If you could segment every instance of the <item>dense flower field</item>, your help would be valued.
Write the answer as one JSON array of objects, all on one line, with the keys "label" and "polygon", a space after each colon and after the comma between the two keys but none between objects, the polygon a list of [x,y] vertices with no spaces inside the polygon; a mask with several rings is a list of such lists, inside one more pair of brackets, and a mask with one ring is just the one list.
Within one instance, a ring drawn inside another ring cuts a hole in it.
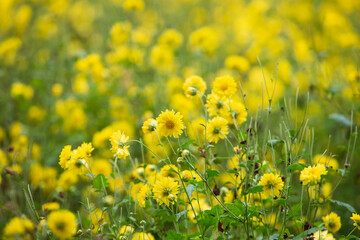
[{"label": "dense flower field", "polygon": [[0,0],[0,235],[2,239],[114,239],[152,240],[205,239],[287,239],[302,240],[360,239],[360,153],[357,139],[360,120],[360,20],[360,0],[294,0],[288,1],[264,0]]}]

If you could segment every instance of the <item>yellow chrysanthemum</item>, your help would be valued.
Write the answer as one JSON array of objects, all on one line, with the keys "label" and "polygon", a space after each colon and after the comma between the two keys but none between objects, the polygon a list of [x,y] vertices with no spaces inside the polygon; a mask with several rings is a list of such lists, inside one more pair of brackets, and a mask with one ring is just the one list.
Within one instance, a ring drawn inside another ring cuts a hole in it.
[{"label": "yellow chrysanthemum", "polygon": [[4,228],[3,233],[3,239],[31,239],[31,233],[34,229],[34,225],[30,220],[25,217],[14,217],[8,222]]},{"label": "yellow chrysanthemum", "polygon": [[216,78],[213,84],[213,92],[218,95],[221,96],[230,97],[235,93],[237,89],[237,85],[233,77],[229,76],[222,76]]},{"label": "yellow chrysanthemum", "polygon": [[315,183],[315,184],[321,180],[321,176],[324,175],[326,175],[327,171],[324,165],[322,164],[318,164],[315,166],[310,166],[302,170],[300,174],[300,180],[303,181],[303,184],[306,185],[310,183]]},{"label": "yellow chrysanthemum", "polygon": [[148,134],[154,132],[156,130],[158,122],[155,119],[151,118],[147,120],[143,123],[142,129],[144,133],[144,134]]},{"label": "yellow chrysanthemum", "polygon": [[131,239],[132,240],[155,240],[154,236],[150,233],[141,232],[138,232],[134,233]]},{"label": "yellow chrysanthemum", "polygon": [[71,212],[67,210],[57,210],[59,211],[54,211],[49,214],[48,219],[48,227],[50,231],[60,239],[68,239],[75,235],[77,228],[77,223],[75,215]]},{"label": "yellow chrysanthemum", "polygon": [[263,189],[262,195],[266,198],[270,196],[277,197],[280,195],[280,192],[283,188],[284,184],[280,176],[276,174],[272,173],[268,173],[264,174],[258,184],[264,186]]},{"label": "yellow chrysanthemum", "polygon": [[327,233],[329,232],[327,230],[321,231],[320,230],[316,232],[313,235],[313,240],[335,240],[335,239],[331,233]]},{"label": "yellow chrysanthemum", "polygon": [[167,110],[166,111],[161,113],[156,120],[158,121],[158,127],[157,127],[159,135],[165,137],[172,136],[176,138],[180,137],[179,136],[182,132],[184,128],[184,125],[182,120],[183,116],[179,113],[175,113],[172,109],[171,111]]},{"label": "yellow chrysanthemum", "polygon": [[207,139],[211,142],[217,143],[219,140],[220,139],[224,139],[228,133],[228,131],[227,120],[221,117],[216,117],[208,121],[207,128]]},{"label": "yellow chrysanthemum", "polygon": [[229,112],[229,108],[228,106],[229,102],[225,97],[216,95],[216,94],[213,93],[208,95],[207,96],[206,104],[205,105],[210,116],[217,116],[228,117],[230,116]]},{"label": "yellow chrysanthemum", "polygon": [[118,238],[121,239],[123,239],[120,237],[128,236],[133,233],[134,229],[134,228],[128,225],[123,225],[120,229],[118,234]]},{"label": "yellow chrysanthemum", "polygon": [[127,145],[126,144],[128,140],[128,138],[124,133],[119,130],[119,131],[113,133],[113,134],[110,138],[110,142],[112,146],[110,150],[114,155],[115,156],[121,159],[125,159],[130,154],[128,150],[129,146]]},{"label": "yellow chrysanthemum", "polygon": [[49,202],[42,205],[42,210],[46,213],[51,212],[49,211],[58,210],[60,208],[60,204],[57,202]]},{"label": "yellow chrysanthemum", "polygon": [[170,202],[173,202],[176,198],[176,196],[179,192],[179,183],[172,178],[168,177],[161,177],[157,180],[153,190],[154,193],[154,197],[159,204],[160,205],[164,204],[168,206],[169,206]]},{"label": "yellow chrysanthemum", "polygon": [[160,171],[160,175],[163,177],[169,177],[173,178],[178,179],[178,174],[175,172],[179,172],[179,170],[176,166],[171,164],[172,165],[166,165],[162,167]]},{"label": "yellow chrysanthemum", "polygon": [[201,77],[197,76],[192,76],[188,78],[187,78],[184,83],[183,86],[183,90],[185,91],[185,95],[189,97],[195,96],[199,93],[203,94],[205,92],[206,88],[206,84],[204,80]]},{"label": "yellow chrysanthemum", "polygon": [[329,231],[334,233],[338,231],[341,227],[341,221],[340,216],[333,212],[332,212],[321,219],[324,221],[326,227]]},{"label": "yellow chrysanthemum", "polygon": [[59,161],[60,166],[64,169],[66,169],[68,166],[68,161],[70,160],[71,156],[71,147],[72,146],[68,145],[64,147],[59,157],[60,160]]},{"label": "yellow chrysanthemum", "polygon": [[146,201],[151,198],[152,195],[150,186],[146,184],[142,186],[138,194],[137,195],[137,199],[140,206],[144,208],[146,204]]},{"label": "yellow chrysanthemum", "polygon": [[354,221],[354,224],[352,225],[356,226],[360,231],[360,215],[355,213],[352,213],[352,217],[349,218]]},{"label": "yellow chrysanthemum", "polygon": [[241,124],[245,122],[247,118],[247,112],[244,105],[241,102],[237,101],[231,101],[230,106],[230,111],[229,118],[227,118],[228,122],[232,124],[236,121],[236,123],[240,125]]}]

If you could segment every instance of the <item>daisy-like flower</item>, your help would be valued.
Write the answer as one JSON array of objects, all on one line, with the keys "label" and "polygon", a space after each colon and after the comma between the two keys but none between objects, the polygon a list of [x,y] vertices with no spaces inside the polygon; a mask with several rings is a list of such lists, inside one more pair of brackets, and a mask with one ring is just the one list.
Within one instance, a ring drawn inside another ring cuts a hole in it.
[{"label": "daisy-like flower", "polygon": [[145,208],[146,202],[146,201],[152,197],[152,194],[150,186],[147,184],[146,184],[142,186],[138,194],[137,193],[137,198],[138,202],[141,207]]},{"label": "daisy-like flower", "polygon": [[220,139],[224,139],[228,132],[227,120],[221,117],[216,117],[208,121],[207,132],[207,139],[211,142],[217,143],[219,140]]},{"label": "daisy-like flower", "polygon": [[160,136],[169,137],[167,136],[172,136],[176,138],[180,137],[179,136],[182,132],[184,128],[184,125],[182,120],[183,116],[179,113],[175,113],[172,109],[171,111],[167,110],[166,111],[161,113],[157,118],[158,125],[157,129]]},{"label": "daisy-like flower", "polygon": [[91,143],[82,143],[82,145],[81,146],[77,148],[77,158],[82,159],[89,160],[91,156],[91,152],[95,149],[93,148]]},{"label": "daisy-like flower", "polygon": [[113,154],[120,159],[124,159],[130,154],[128,150],[129,146],[125,144],[128,140],[128,137],[122,132],[120,130],[115,132],[114,132],[110,138],[110,142],[112,146],[111,149],[110,149]]},{"label": "daisy-like flower", "polygon": [[60,155],[59,158],[59,165],[64,169],[66,169],[68,167],[68,163],[71,157],[71,147],[70,145],[66,145],[62,150]]},{"label": "daisy-like flower", "polygon": [[266,198],[270,196],[277,197],[280,195],[280,192],[283,188],[284,184],[281,178],[278,174],[271,173],[267,173],[265,174],[264,174],[258,184],[264,186],[262,194]]},{"label": "daisy-like flower", "polygon": [[137,232],[133,234],[131,240],[155,240],[154,236],[150,233],[141,232]]},{"label": "daisy-like flower", "polygon": [[188,181],[193,179],[193,177],[191,171],[187,170],[185,170],[181,172],[181,177],[184,182],[188,182]]},{"label": "daisy-like flower", "polygon": [[332,212],[321,219],[325,222],[325,226],[329,231],[334,233],[338,231],[341,227],[341,221],[340,216],[333,212]]},{"label": "daisy-like flower", "polygon": [[349,218],[354,221],[354,224],[352,225],[356,226],[360,231],[360,215],[355,213],[352,213],[352,217]]},{"label": "daisy-like flower", "polygon": [[134,232],[134,228],[128,225],[124,225],[120,228],[118,236],[119,239],[123,239],[120,237],[124,237],[125,235],[125,237],[130,235]]},{"label": "daisy-like flower", "polygon": [[210,116],[218,116],[227,117],[231,114],[229,114],[229,109],[227,105],[228,101],[225,97],[220,96],[213,93],[212,93],[208,95],[207,96],[206,104],[205,105]]},{"label": "daisy-like flower", "polygon": [[151,118],[147,120],[143,123],[142,129],[144,133],[144,134],[148,134],[154,132],[156,130],[157,124],[158,124],[156,120],[152,118]]},{"label": "daisy-like flower", "polygon": [[222,76],[216,78],[213,84],[213,92],[218,95],[221,96],[230,97],[236,92],[237,88],[237,87],[236,83],[233,77],[229,76]]},{"label": "daisy-like flower", "polygon": [[60,239],[68,239],[75,235],[77,228],[77,224],[75,215],[71,212],[67,210],[57,210],[59,211],[54,211],[49,214],[48,219],[48,227],[50,231]]},{"label": "daisy-like flower", "polygon": [[331,233],[328,233],[328,230],[320,231],[320,230],[316,232],[315,232],[312,237],[313,237],[313,240],[335,240],[335,239]]},{"label": "daisy-like flower", "polygon": [[43,204],[42,207],[43,212],[47,213],[51,211],[58,210],[60,208],[60,204],[57,202],[50,202]]},{"label": "daisy-like flower", "polygon": [[183,90],[185,91],[185,95],[189,97],[195,96],[199,93],[204,93],[206,89],[206,84],[204,80],[201,77],[197,76],[191,76],[185,80],[185,82],[183,85]]},{"label": "daisy-like flower", "polygon": [[315,166],[310,166],[302,170],[300,174],[300,180],[303,181],[303,184],[306,185],[310,183],[315,183],[315,184],[321,180],[321,176],[324,175],[326,175],[327,171],[324,165],[322,164],[318,164]]},{"label": "daisy-like flower", "polygon": [[179,172],[179,170],[176,166],[171,164],[172,165],[166,165],[162,167],[160,171],[160,175],[163,177],[169,177],[173,178],[178,179],[178,176],[176,172]]},{"label": "daisy-like flower", "polygon": [[163,203],[168,206],[171,204],[169,203],[175,201],[176,196],[179,192],[179,183],[172,178],[168,177],[161,177],[157,179],[157,180],[153,190],[155,199],[161,206]]},{"label": "daisy-like flower", "polygon": [[244,106],[241,102],[237,101],[231,101],[230,106],[230,110],[229,119],[227,119],[229,123],[234,124],[234,121],[236,121],[239,125],[245,122],[247,118],[247,112]]}]

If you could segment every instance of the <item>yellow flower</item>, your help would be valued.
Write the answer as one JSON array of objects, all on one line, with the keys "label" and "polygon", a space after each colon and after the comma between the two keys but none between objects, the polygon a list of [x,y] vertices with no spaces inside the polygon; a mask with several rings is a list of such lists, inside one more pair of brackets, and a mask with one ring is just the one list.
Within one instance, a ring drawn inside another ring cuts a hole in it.
[{"label": "yellow flower", "polygon": [[163,177],[169,177],[173,178],[178,179],[178,176],[176,172],[179,172],[179,170],[176,166],[171,164],[172,165],[166,165],[162,167],[160,171],[160,175]]},{"label": "yellow flower", "polygon": [[193,179],[193,175],[192,175],[191,171],[187,170],[185,170],[181,172],[181,176],[184,182],[188,182],[188,181]]},{"label": "yellow flower", "polygon": [[320,154],[318,154],[313,157],[313,162],[318,164],[322,164],[326,166],[328,166],[334,169],[334,170],[338,169],[339,165],[337,160],[328,156],[323,156]]},{"label": "yellow flower", "polygon": [[156,120],[152,118],[151,118],[147,120],[143,123],[142,129],[145,135],[146,134],[150,133],[156,130],[157,124],[158,124]]},{"label": "yellow flower", "polygon": [[185,91],[185,95],[189,97],[195,96],[199,93],[203,94],[205,92],[206,88],[206,84],[204,80],[201,77],[197,76],[191,76],[185,80],[185,82],[183,85],[183,90]]},{"label": "yellow flower", "polygon": [[226,105],[230,102],[228,101],[227,101],[225,97],[222,97],[212,93],[212,94],[207,95],[207,99],[206,104],[207,110],[210,116],[219,116],[219,115],[224,117],[224,116],[228,117],[230,115],[229,112],[229,107]]},{"label": "yellow flower", "polygon": [[58,210],[60,208],[60,204],[57,202],[50,202],[43,204],[42,207],[43,212],[47,213],[54,210]]},{"label": "yellow flower", "polygon": [[122,239],[121,236],[128,236],[133,233],[134,229],[134,228],[128,225],[123,225],[120,229],[118,234],[118,238],[121,239]]},{"label": "yellow flower", "polygon": [[162,45],[156,45],[151,49],[150,56],[150,61],[153,66],[158,70],[162,72],[166,72],[172,70],[174,62],[174,54],[171,50],[171,49]]},{"label": "yellow flower", "polygon": [[71,212],[67,210],[58,210],[50,213],[48,217],[48,227],[50,231],[60,239],[68,239],[75,235],[77,228],[77,223],[75,215]]},{"label": "yellow flower", "polygon": [[134,233],[131,239],[132,240],[155,240],[154,236],[150,233],[141,232],[138,232]]},{"label": "yellow flower", "polygon": [[352,213],[352,217],[349,218],[354,221],[354,224],[353,225],[357,227],[358,227],[359,231],[360,229],[360,215],[355,213]]},{"label": "yellow flower", "polygon": [[3,239],[31,239],[31,233],[34,229],[34,225],[30,220],[25,217],[14,217],[7,223],[3,231]]},{"label": "yellow flower", "polygon": [[91,224],[93,225],[92,227],[92,231],[94,234],[99,232],[98,231],[99,229],[103,227],[101,226],[105,223],[109,223],[110,222],[109,217],[107,212],[102,210],[98,208],[95,209],[95,210],[90,213]]},{"label": "yellow flower", "polygon": [[152,195],[150,186],[146,184],[142,186],[138,194],[137,193],[137,198],[138,202],[141,207],[145,208],[146,202],[147,200],[151,198]]},{"label": "yellow flower", "polygon": [[112,146],[110,150],[114,155],[115,156],[121,159],[124,159],[130,154],[128,150],[129,146],[125,144],[128,140],[128,137],[124,135],[124,133],[120,131],[116,131],[118,132],[114,132],[112,136],[110,138],[110,142]]},{"label": "yellow flower", "polygon": [[331,233],[327,233],[329,232],[327,230],[321,231],[320,230],[316,232],[313,235],[313,240],[335,240],[335,239]]},{"label": "yellow flower", "polygon": [[262,193],[264,196],[266,198],[270,196],[277,197],[280,195],[280,191],[283,189],[284,184],[280,176],[276,174],[272,173],[268,173],[264,174],[258,184],[264,186],[263,188],[263,192]]},{"label": "yellow flower", "polygon": [[128,11],[131,11],[140,10],[144,9],[144,5],[145,5],[143,0],[125,0],[123,4],[123,8]]},{"label": "yellow flower", "polygon": [[315,184],[321,180],[321,176],[324,175],[326,175],[327,171],[324,165],[322,164],[318,164],[315,166],[310,166],[302,170],[300,174],[300,180],[303,181],[303,184],[306,185],[310,183],[315,183]]},{"label": "yellow flower", "polygon": [[237,101],[231,101],[230,106],[230,111],[229,118],[227,119],[229,123],[234,124],[234,120],[235,121],[240,125],[246,121],[247,117],[247,112],[244,106],[241,102]]},{"label": "yellow flower", "polygon": [[174,29],[167,29],[162,33],[158,39],[158,44],[166,46],[172,49],[176,49],[177,48],[181,45],[183,41],[183,37],[181,34],[181,33]]},{"label": "yellow flower", "polygon": [[329,231],[334,233],[338,231],[341,227],[341,220],[339,216],[336,213],[332,212],[331,213],[322,218],[322,219],[324,222],[326,227]]},{"label": "yellow flower", "polygon": [[68,166],[71,156],[71,147],[70,145],[66,145],[63,149],[59,157],[60,160],[59,161],[60,166],[64,169],[68,168]]},{"label": "yellow flower", "polygon": [[221,117],[216,117],[208,121],[207,132],[207,139],[211,142],[217,143],[219,140],[220,139],[224,139],[228,133],[228,131],[227,120]]},{"label": "yellow flower", "polygon": [[179,192],[179,183],[172,178],[168,177],[161,177],[157,179],[157,180],[153,190],[156,201],[161,205],[164,203],[165,205],[169,206],[170,202],[174,201],[176,197],[176,196]]},{"label": "yellow flower", "polygon": [[63,88],[61,84],[55,83],[52,87],[52,92],[53,96],[58,97],[62,94],[63,90]]},{"label": "yellow flower", "polygon": [[248,71],[250,67],[250,65],[249,61],[245,58],[241,56],[233,55],[228,57],[227,57],[225,61],[225,67],[229,69],[235,69],[239,71],[244,72]]},{"label": "yellow flower", "polygon": [[172,109],[171,111],[167,110],[163,112],[157,117],[158,127],[157,127],[159,135],[165,137],[172,136],[176,138],[178,138],[184,128],[184,125],[182,120],[183,116],[179,113],[175,113]]},{"label": "yellow flower", "polygon": [[62,190],[65,191],[69,190],[71,186],[72,186],[78,182],[78,176],[72,173],[71,171],[67,170],[68,171],[64,171],[60,176],[58,180],[57,186]]},{"label": "yellow flower", "polygon": [[213,92],[218,95],[221,96],[230,97],[235,93],[237,89],[237,85],[233,77],[229,76],[222,76],[216,78],[213,84]]}]

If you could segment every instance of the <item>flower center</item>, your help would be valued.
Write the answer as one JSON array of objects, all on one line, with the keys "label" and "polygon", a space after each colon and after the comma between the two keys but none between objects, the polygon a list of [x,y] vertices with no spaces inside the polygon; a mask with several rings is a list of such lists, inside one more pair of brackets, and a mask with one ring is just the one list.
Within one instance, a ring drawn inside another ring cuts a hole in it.
[{"label": "flower center", "polygon": [[165,125],[167,129],[173,129],[175,126],[174,122],[172,121],[166,121]]},{"label": "flower center", "polygon": [[215,134],[219,134],[221,129],[219,127],[215,127],[217,128],[214,128],[213,133]]},{"label": "flower center", "polygon": [[228,85],[224,83],[224,84],[221,85],[220,88],[223,92],[224,91],[228,89]]},{"label": "flower center", "polygon": [[165,196],[169,196],[171,193],[171,189],[169,188],[164,189],[164,192],[163,192]]},{"label": "flower center", "polygon": [[64,222],[59,222],[56,224],[56,228],[61,231],[63,231],[65,227],[65,226]]},{"label": "flower center", "polygon": [[216,106],[219,110],[220,109],[223,107],[223,102],[222,101],[218,101],[216,104]]}]

